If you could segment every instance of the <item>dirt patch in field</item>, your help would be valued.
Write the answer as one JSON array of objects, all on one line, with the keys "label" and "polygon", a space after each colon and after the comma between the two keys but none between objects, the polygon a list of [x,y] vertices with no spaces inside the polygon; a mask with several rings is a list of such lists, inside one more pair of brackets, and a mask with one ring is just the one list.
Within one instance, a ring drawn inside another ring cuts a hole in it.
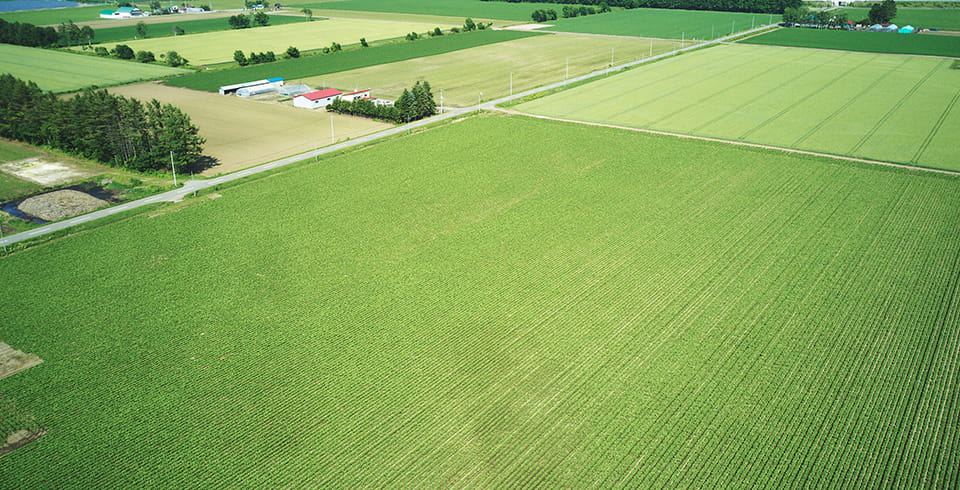
[{"label": "dirt patch in field", "polygon": [[28,354],[15,349],[5,343],[0,342],[0,379],[7,377],[20,371],[22,371],[43,362],[36,354]]},{"label": "dirt patch in field", "polygon": [[[145,83],[108,89],[113,93],[146,101],[154,99],[177,106],[189,116],[207,142],[204,146],[204,154],[212,159],[212,165],[201,173],[210,176],[234,171],[331,144],[331,114],[323,110],[310,110],[293,107],[292,102],[267,102],[167,86],[156,83]],[[388,124],[357,117],[333,115],[335,141],[340,141],[392,127]]]},{"label": "dirt patch in field", "polygon": [[547,24],[542,24],[533,23],[529,24],[524,24],[511,26],[502,28],[505,30],[527,31],[531,31],[544,28],[553,27],[553,25]]},{"label": "dirt patch in field", "polygon": [[32,196],[19,203],[18,208],[23,212],[46,221],[54,221],[86,213],[108,205],[108,202],[77,190],[66,189]]},{"label": "dirt patch in field", "polygon": [[19,178],[45,186],[53,186],[100,174],[98,170],[60,161],[55,161],[42,157],[33,157],[22,160],[0,164],[0,171],[13,175]]}]

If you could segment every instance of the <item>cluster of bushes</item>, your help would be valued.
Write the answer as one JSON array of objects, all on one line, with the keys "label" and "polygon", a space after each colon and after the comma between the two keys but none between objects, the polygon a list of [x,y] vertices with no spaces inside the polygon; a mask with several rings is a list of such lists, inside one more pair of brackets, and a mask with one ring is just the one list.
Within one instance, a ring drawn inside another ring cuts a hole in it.
[{"label": "cluster of bushes", "polygon": [[[511,3],[551,3],[585,5],[598,7],[605,2],[610,7],[617,7],[629,9],[638,8],[657,8],[695,10],[730,11],[735,12],[770,13],[783,13],[784,9],[788,7],[797,8],[802,4],[802,0],[505,0]],[[503,1],[501,0],[481,0],[485,1]]]},{"label": "cluster of bushes", "polygon": [[[124,60],[135,60],[142,63],[149,63],[157,61],[156,55],[149,51],[135,51],[127,45],[123,44],[119,44],[109,51],[106,47],[98,46],[93,48],[94,53],[100,56],[106,57],[111,56]],[[177,67],[188,64],[188,60],[179,55],[176,51],[168,51],[170,52],[160,54],[160,60],[166,64],[173,67]]]},{"label": "cluster of bushes", "polygon": [[555,9],[549,8],[551,9],[538,9],[533,11],[531,15],[532,20],[539,23],[558,19],[558,14]]},{"label": "cluster of bushes", "polygon": [[137,100],[113,95],[102,89],[96,90],[89,89],[69,99],[62,99],[40,90],[35,83],[22,81],[8,74],[1,74],[0,79],[0,136],[37,145],[45,145],[83,157],[120,167],[143,171],[169,168],[171,161],[170,151],[176,164],[187,166],[195,163],[201,154],[204,141],[188,116],[174,106],[153,100],[145,104]]},{"label": "cluster of bushes", "polygon": [[826,28],[836,28],[841,27],[847,24],[848,18],[847,13],[840,11],[828,11],[820,10],[812,12],[805,7],[793,8],[786,8],[783,14],[783,21],[788,24],[801,25],[809,25]]},{"label": "cluster of bushes", "polygon": [[[277,60],[275,53],[271,51],[263,52],[259,53],[253,52],[250,53],[249,57],[244,54],[242,50],[235,50],[233,58],[240,66],[247,66],[253,64],[259,64],[273,62]],[[299,51],[297,51],[298,57],[299,55]]]},{"label": "cluster of bushes", "polygon": [[61,23],[56,29],[52,27],[40,27],[32,24],[16,22],[11,23],[0,18],[0,42],[10,44],[32,47],[72,46],[84,43],[92,43],[95,34],[90,26],[79,27],[71,21]]},{"label": "cluster of bushes", "polygon": [[341,99],[336,99],[326,107],[328,111],[343,114],[362,116],[399,123],[414,121],[436,114],[436,104],[429,83],[425,81],[418,82],[410,89],[405,89],[400,97],[393,106],[379,105],[367,99],[348,101]]},{"label": "cluster of bushes", "polygon": [[562,18],[572,18],[582,16],[593,15],[597,13],[602,13],[609,12],[610,8],[606,3],[602,3],[599,8],[599,10],[593,7],[583,6],[578,7],[566,6],[562,7]]},{"label": "cluster of bushes", "polygon": [[250,16],[243,14],[239,14],[229,17],[228,20],[229,25],[234,29],[242,29],[251,27],[251,25],[256,26],[267,26],[269,23],[269,15],[261,11],[258,11]]}]

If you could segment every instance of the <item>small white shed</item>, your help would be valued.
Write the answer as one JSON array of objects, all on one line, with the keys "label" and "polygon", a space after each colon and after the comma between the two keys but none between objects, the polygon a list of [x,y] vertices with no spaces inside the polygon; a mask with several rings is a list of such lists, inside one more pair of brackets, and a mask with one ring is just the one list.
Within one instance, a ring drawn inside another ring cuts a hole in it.
[{"label": "small white shed", "polygon": [[339,90],[332,88],[311,92],[296,96],[294,99],[294,106],[309,109],[315,109],[324,107],[328,105],[334,100],[343,95]]}]

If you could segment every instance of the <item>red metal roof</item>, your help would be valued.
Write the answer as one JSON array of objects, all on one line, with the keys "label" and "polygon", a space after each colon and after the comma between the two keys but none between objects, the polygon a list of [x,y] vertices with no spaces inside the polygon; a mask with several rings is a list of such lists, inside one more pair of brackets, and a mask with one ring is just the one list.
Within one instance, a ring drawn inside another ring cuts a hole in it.
[{"label": "red metal roof", "polygon": [[307,93],[300,95],[300,97],[304,97],[310,100],[317,100],[325,98],[343,94],[339,90],[331,88]]},{"label": "red metal roof", "polygon": [[370,91],[370,89],[366,89],[364,90],[360,90],[353,92],[345,94],[342,95],[353,95],[368,92]]}]

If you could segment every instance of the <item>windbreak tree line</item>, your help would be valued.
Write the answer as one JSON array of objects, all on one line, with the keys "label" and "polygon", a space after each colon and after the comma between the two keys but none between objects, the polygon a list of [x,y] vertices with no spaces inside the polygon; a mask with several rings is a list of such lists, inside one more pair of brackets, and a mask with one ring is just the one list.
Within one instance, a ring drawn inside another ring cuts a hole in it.
[{"label": "windbreak tree line", "polygon": [[97,90],[89,89],[69,99],[62,99],[43,91],[33,82],[25,82],[6,73],[0,76],[0,136],[37,145],[45,145],[111,165],[140,171],[170,169],[172,151],[174,163],[179,166],[191,166],[201,156],[204,140],[188,116],[176,107],[153,100],[145,104],[137,100],[113,95],[102,89]]},{"label": "windbreak tree line", "polygon": [[341,99],[336,99],[330,104],[326,106],[328,111],[342,114],[362,116],[399,123],[405,123],[421,119],[436,114],[437,108],[429,83],[425,81],[419,81],[410,89],[405,89],[393,106],[379,105],[368,99],[363,99],[352,101],[348,101]]},{"label": "windbreak tree line", "polygon": [[[637,8],[653,8],[721,11],[763,13],[782,13],[786,7],[798,7],[802,4],[802,0],[505,0],[510,3],[552,3],[600,6],[604,4],[610,7],[618,7],[630,9]],[[485,1],[503,1],[501,0],[481,0]]]},{"label": "windbreak tree line", "polygon": [[4,43],[30,47],[71,46],[84,43],[88,44],[94,40],[94,30],[89,26],[80,27],[72,22],[64,22],[56,29],[52,27],[40,27],[32,24],[16,22],[11,23],[0,18],[0,42]]}]

